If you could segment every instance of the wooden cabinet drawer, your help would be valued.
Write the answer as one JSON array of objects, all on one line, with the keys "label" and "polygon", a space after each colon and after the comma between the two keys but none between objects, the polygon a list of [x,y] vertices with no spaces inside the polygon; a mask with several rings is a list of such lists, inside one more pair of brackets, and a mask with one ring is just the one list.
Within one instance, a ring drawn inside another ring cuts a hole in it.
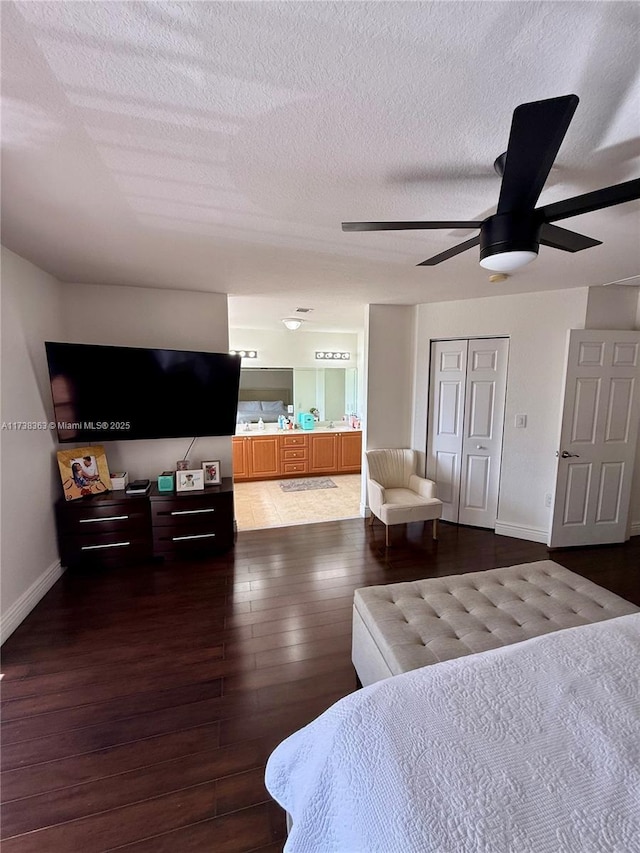
[{"label": "wooden cabinet drawer", "polygon": [[308,440],[307,436],[294,434],[292,435],[281,435],[281,443],[284,448],[307,446],[308,444]]},{"label": "wooden cabinet drawer", "polygon": [[287,461],[282,463],[282,470],[283,474],[308,473],[308,462],[305,460],[296,462],[294,461]]},{"label": "wooden cabinet drawer", "polygon": [[291,449],[285,448],[281,450],[281,459],[283,462],[297,460],[307,460],[307,455],[308,449],[304,446],[297,449]]}]

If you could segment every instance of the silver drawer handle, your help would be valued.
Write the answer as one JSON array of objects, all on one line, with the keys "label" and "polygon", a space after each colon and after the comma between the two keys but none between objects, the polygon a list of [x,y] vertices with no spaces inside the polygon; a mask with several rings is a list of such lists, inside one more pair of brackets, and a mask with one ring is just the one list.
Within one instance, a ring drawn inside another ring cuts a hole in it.
[{"label": "silver drawer handle", "polygon": [[197,539],[208,538],[212,538],[217,535],[214,533],[210,533],[206,534],[189,535],[172,537],[172,541],[179,541]]},{"label": "silver drawer handle", "polygon": [[81,551],[112,548],[128,546],[132,543],[128,541],[126,542],[120,542],[107,544],[103,544],[87,546],[82,546]]},{"label": "silver drawer handle", "polygon": [[183,515],[187,515],[207,513],[211,513],[215,512],[215,508],[209,508],[205,509],[188,510],[178,511],[174,511],[170,512],[170,516]]},{"label": "silver drawer handle", "polygon": [[127,515],[117,515],[119,516],[114,516],[99,518],[88,518],[79,520],[80,523],[95,523],[112,521],[117,520],[125,520],[130,517]]}]

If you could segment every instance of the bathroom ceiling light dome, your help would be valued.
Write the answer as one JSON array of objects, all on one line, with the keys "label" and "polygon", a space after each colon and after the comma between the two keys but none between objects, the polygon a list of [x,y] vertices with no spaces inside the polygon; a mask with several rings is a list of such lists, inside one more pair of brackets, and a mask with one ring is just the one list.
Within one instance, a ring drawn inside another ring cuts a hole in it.
[{"label": "bathroom ceiling light dome", "polygon": [[293,331],[299,329],[303,322],[303,320],[296,318],[283,318],[282,321],[286,328]]}]

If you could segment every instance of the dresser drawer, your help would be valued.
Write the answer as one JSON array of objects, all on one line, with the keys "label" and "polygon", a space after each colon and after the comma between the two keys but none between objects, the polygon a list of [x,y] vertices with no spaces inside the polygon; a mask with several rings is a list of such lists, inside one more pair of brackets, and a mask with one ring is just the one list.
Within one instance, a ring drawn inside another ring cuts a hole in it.
[{"label": "dresser drawer", "polygon": [[82,536],[121,530],[136,531],[149,524],[149,502],[145,499],[136,500],[132,499],[115,504],[92,505],[88,502],[85,506],[73,507],[66,505],[61,506],[58,514],[60,533]]},{"label": "dresser drawer", "polygon": [[295,449],[281,449],[281,458],[283,462],[287,461],[302,460],[306,460],[308,451],[307,447],[302,447]]},{"label": "dresser drawer", "polygon": [[308,440],[307,436],[293,434],[295,435],[285,435],[281,436],[282,446],[286,448],[293,447],[306,447],[308,444]]},{"label": "dresser drawer", "polygon": [[305,459],[297,462],[293,461],[282,462],[282,470],[283,474],[308,473],[308,463]]},{"label": "dresser drawer", "polygon": [[154,528],[153,535],[153,546],[154,556],[175,557],[181,554],[207,553],[213,550],[227,550],[233,546],[233,524],[226,523],[212,527],[202,527],[196,530],[181,530],[171,527],[162,527]]},{"label": "dresser drawer", "polygon": [[232,521],[233,509],[232,493],[219,494],[214,502],[206,495],[200,497],[190,496],[188,500],[161,500],[152,502],[152,523],[153,527],[197,528],[216,525],[224,521],[228,523],[230,517]]},{"label": "dresser drawer", "polygon": [[60,540],[61,561],[65,565],[117,565],[151,558],[151,545],[148,531],[139,532],[130,536],[126,531],[93,533],[85,535],[62,536]]}]

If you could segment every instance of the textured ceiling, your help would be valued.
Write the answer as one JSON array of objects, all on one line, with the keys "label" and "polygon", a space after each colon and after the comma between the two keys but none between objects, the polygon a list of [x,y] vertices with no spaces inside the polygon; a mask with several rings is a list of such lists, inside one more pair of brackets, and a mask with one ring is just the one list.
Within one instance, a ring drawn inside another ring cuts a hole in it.
[{"label": "textured ceiling", "polygon": [[519,103],[575,92],[582,99],[540,202],[546,203],[640,175],[640,4],[610,2],[375,2],[124,2],[2,2],[2,173],[3,243],[63,280],[209,290],[231,293],[231,324],[269,327],[300,305],[316,308],[305,329],[358,328],[365,303],[411,303],[598,284],[635,275],[640,267],[640,202],[565,220],[563,225],[602,240],[604,245],[573,255],[542,247],[538,260],[500,285],[490,284],[474,250],[432,269],[414,265],[462,239],[450,232],[342,233],[342,219],[475,219],[495,206],[500,188],[492,163],[506,147],[512,112]]}]

